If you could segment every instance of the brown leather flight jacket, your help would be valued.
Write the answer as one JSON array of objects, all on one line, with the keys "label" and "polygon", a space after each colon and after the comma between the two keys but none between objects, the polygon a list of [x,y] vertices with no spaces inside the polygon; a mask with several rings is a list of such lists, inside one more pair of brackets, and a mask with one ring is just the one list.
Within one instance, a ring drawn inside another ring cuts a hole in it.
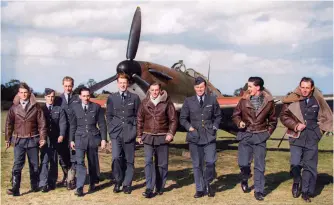
[{"label": "brown leather flight jacket", "polygon": [[[30,97],[30,102],[25,106],[28,106],[25,111],[20,103],[20,99],[18,95],[16,95],[13,101],[13,104],[8,112],[5,127],[5,141],[9,141],[11,136],[18,138],[24,138],[37,137],[39,134],[40,140],[46,140],[47,132],[46,120],[41,107],[36,101],[35,95],[31,94]],[[13,136],[13,131],[15,133]]]},{"label": "brown leather flight jacket", "polygon": [[143,133],[153,135],[162,135],[169,134],[173,136],[175,135],[178,123],[177,112],[176,114],[175,108],[172,102],[168,96],[166,91],[162,91],[160,98],[160,102],[155,106],[151,100],[149,93],[147,95],[140,105],[137,115],[137,136],[142,138]]},{"label": "brown leather flight jacket", "polygon": [[246,125],[245,131],[253,133],[257,133],[265,131],[268,131],[270,135],[273,133],[276,128],[277,124],[277,118],[275,112],[275,104],[272,96],[268,90],[265,89],[261,92],[264,98],[262,106],[256,111],[250,100],[250,96],[247,91],[245,93],[234,110],[232,117],[233,122],[240,128],[240,122],[243,121]]},{"label": "brown leather flight jacket", "polygon": [[[299,101],[305,100],[300,90],[299,85],[294,91],[282,99],[283,104],[282,110],[280,114],[280,119],[283,125],[288,129],[297,133],[296,130],[298,123],[305,124],[305,121],[301,111]],[[312,94],[317,101],[319,105],[318,122],[321,132],[333,132],[333,114],[328,104],[319,90],[316,86]]]}]

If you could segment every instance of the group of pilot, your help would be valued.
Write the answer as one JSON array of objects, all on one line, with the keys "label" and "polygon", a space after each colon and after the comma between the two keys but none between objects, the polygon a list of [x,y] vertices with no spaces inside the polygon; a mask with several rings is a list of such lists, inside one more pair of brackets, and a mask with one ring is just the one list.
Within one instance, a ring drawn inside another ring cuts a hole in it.
[{"label": "group of pilot", "polygon": [[[131,194],[134,171],[134,161],[136,141],[144,146],[146,188],[142,196],[149,198],[163,194],[168,174],[169,143],[173,141],[179,122],[187,131],[186,140],[189,144],[189,149],[193,167],[193,172],[196,191],[194,197],[199,198],[204,196],[215,197],[213,182],[216,177],[216,136],[223,115],[216,97],[207,93],[207,82],[201,76],[195,79],[194,88],[196,95],[186,98],[181,109],[179,119],[172,101],[166,91],[162,89],[161,84],[155,82],[150,85],[146,97],[141,101],[138,95],[128,91],[129,77],[125,74],[119,74],[117,79],[118,91],[109,95],[105,112],[99,105],[90,101],[91,90],[85,87],[81,89],[79,95],[73,94],[74,79],[67,76],[63,78],[64,93],[57,97],[54,89],[46,88],[44,93],[46,102],[43,106],[38,104],[28,85],[24,83],[19,84],[19,90],[8,113],[5,128],[6,149],[14,145],[14,163],[11,180],[12,188],[7,190],[7,195],[20,196],[21,173],[25,162],[25,158],[28,154],[31,189],[34,192],[40,191],[45,192],[55,189],[58,176],[58,160],[63,172],[63,179],[60,184],[65,186],[70,190],[75,189],[75,195],[84,196],[83,188],[86,180],[85,154],[88,160],[89,186],[88,193],[94,192],[100,180],[100,173],[98,147],[106,148],[108,132],[112,148],[112,173],[115,185],[112,192],[117,193],[122,191],[126,194]],[[304,201],[309,202],[314,194],[317,176],[318,150],[318,143],[324,132],[333,132],[332,111],[311,78],[303,77],[298,87],[282,100],[284,104],[279,118],[287,130],[286,134],[289,138],[291,156],[290,161],[291,166],[290,173],[293,178],[292,194],[296,199],[301,194]],[[240,168],[240,182],[242,191],[246,193],[251,190],[248,186],[248,180],[251,176],[251,164],[254,158],[254,197],[260,201],[264,201],[266,142],[277,127],[277,118],[273,96],[264,86],[264,80],[259,77],[250,77],[247,84],[248,88],[235,108],[231,119],[239,129],[236,138],[239,142],[238,149],[238,164]]]}]

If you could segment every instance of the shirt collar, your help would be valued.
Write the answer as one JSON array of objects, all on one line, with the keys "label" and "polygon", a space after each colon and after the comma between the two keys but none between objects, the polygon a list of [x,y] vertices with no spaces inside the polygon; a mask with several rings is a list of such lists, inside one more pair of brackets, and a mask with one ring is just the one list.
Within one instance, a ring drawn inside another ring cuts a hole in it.
[{"label": "shirt collar", "polygon": [[21,100],[20,98],[20,104],[23,105],[21,104],[26,105],[29,103],[29,100]]},{"label": "shirt collar", "polygon": [[69,94],[71,98],[72,97],[72,93],[74,92],[70,93],[64,93],[65,98],[69,98],[68,97]]},{"label": "shirt collar", "polygon": [[[202,97],[203,102],[206,96],[206,94],[203,94]],[[200,96],[196,95],[198,100],[200,101]]]},{"label": "shirt collar", "polygon": [[123,91],[119,91],[119,93],[121,96],[123,92],[125,97],[126,95],[127,97],[127,91],[121,92]]}]

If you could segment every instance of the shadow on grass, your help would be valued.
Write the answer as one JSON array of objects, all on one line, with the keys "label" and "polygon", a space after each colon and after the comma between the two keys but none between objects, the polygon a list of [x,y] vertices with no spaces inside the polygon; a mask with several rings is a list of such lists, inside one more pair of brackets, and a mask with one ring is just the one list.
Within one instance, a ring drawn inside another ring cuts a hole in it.
[{"label": "shadow on grass", "polygon": [[172,180],[176,182],[176,183],[169,186],[165,188],[165,192],[172,191],[170,190],[182,188],[183,186],[187,186],[192,184],[194,183],[193,174],[193,169],[191,168],[184,168],[186,169],[170,171],[168,173],[168,180]]},{"label": "shadow on grass", "polygon": [[329,175],[325,173],[320,173],[322,174],[318,174],[316,186],[314,196],[316,196],[320,195],[325,186],[330,185],[332,188],[333,184],[333,176]]},{"label": "shadow on grass", "polygon": [[[116,181],[112,173],[112,171],[107,171],[109,172],[102,172],[100,175],[100,181],[102,181],[109,180],[109,181],[105,183],[98,186],[97,187],[98,190],[101,190],[109,187],[116,183]],[[140,181],[144,179],[145,179],[144,170],[144,168],[142,167],[137,167],[139,168],[135,168],[134,173],[133,181]],[[133,187],[132,185],[132,190],[140,189],[141,188],[145,186],[145,182],[143,183],[134,185]]]},{"label": "shadow on grass", "polygon": [[291,179],[290,174],[289,172],[285,171],[280,171],[280,172],[268,174],[269,175],[265,175],[265,189],[264,191],[266,195],[268,195],[276,189],[277,189],[280,184],[290,179]]},{"label": "shadow on grass", "polygon": [[221,192],[232,189],[240,182],[240,175],[238,174],[228,174],[226,175],[222,175],[218,177],[216,182],[213,184],[216,188],[216,192]]}]

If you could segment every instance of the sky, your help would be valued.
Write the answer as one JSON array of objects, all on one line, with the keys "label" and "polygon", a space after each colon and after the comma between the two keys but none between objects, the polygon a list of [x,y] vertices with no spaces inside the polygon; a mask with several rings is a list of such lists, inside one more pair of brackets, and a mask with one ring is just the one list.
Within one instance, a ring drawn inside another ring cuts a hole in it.
[{"label": "sky", "polygon": [[[209,61],[211,61],[210,81],[224,94],[233,94],[234,90],[243,86],[250,76],[259,76],[264,79],[265,87],[275,95],[284,95],[295,88],[303,76],[313,77],[316,85],[326,94],[333,93],[333,2],[269,1],[240,1],[124,1],[75,1],[43,1],[1,2],[1,81],[6,84],[11,78],[26,82],[36,91],[42,92],[47,87],[62,91],[61,79],[66,75],[74,77],[76,85],[87,82],[91,78],[98,82],[115,74],[117,64],[126,59],[127,42],[132,19],[137,5],[141,8],[142,21],[141,38],[135,60],[152,62],[169,67],[182,59],[187,68],[192,68],[207,76]],[[117,91],[115,82],[99,90]]]}]

